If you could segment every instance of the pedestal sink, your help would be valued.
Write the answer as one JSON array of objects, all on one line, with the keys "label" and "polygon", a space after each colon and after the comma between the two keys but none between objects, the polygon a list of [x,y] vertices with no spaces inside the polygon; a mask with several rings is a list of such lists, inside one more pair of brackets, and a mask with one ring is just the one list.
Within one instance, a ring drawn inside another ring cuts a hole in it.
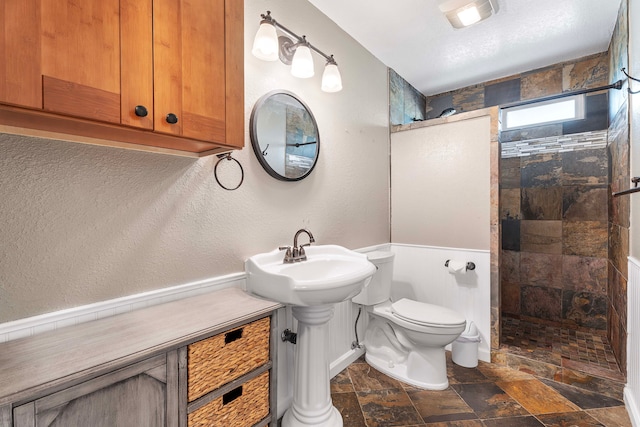
[{"label": "pedestal sink", "polygon": [[295,352],[293,405],[284,414],[282,427],[337,427],[344,426],[339,412],[332,404],[330,393],[330,383],[327,337],[327,322],[332,318],[334,304],[347,300],[359,293],[377,269],[364,255],[336,245],[319,245],[306,248],[307,260],[288,264],[283,263],[284,253],[278,250],[253,256],[244,263],[247,274],[247,290],[255,295],[286,304],[292,305],[293,316],[298,320],[297,342]]}]

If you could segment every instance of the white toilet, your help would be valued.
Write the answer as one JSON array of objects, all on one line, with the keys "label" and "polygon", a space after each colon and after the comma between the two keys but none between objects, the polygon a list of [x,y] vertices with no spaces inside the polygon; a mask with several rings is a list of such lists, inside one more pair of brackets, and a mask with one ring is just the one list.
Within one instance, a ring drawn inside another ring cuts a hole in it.
[{"label": "white toilet", "polygon": [[368,286],[351,300],[355,303],[364,305],[369,315],[369,323],[365,336],[366,361],[375,368],[396,379],[420,388],[432,390],[442,390],[448,387],[445,352],[445,346],[451,343],[465,330],[466,322],[465,317],[450,309],[405,298],[391,302],[391,288],[394,253],[382,251],[367,252],[368,258],[378,269]]}]

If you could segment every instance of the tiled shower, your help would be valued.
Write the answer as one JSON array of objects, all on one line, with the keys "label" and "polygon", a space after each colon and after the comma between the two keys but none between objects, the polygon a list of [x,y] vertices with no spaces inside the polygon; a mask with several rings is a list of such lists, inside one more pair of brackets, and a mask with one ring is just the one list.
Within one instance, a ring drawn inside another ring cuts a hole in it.
[{"label": "tiled shower", "polygon": [[501,281],[503,315],[538,320],[575,328],[590,328],[607,333],[608,194],[608,167],[606,151],[607,131],[602,131],[502,144],[501,183],[502,257]]},{"label": "tiled shower", "polygon": [[612,380],[616,389],[624,384],[627,359],[627,259],[629,248],[629,197],[613,197],[612,193],[629,187],[629,150],[628,115],[625,103],[605,130],[501,142],[500,189],[501,248],[500,287],[502,325],[501,344],[517,354],[527,354],[536,360]]},{"label": "tiled shower", "polygon": [[[629,187],[629,143],[627,106],[624,102],[614,115],[608,119],[606,129],[524,140],[517,137],[510,141],[511,135],[502,135],[500,177],[501,253],[501,308],[504,330],[514,331],[512,320],[563,328],[572,336],[578,336],[575,331],[601,337],[594,340],[604,344],[603,356],[587,356],[578,360],[608,368],[618,366],[613,375],[615,380],[623,380],[627,361],[627,258],[629,251],[629,197],[613,197],[612,193]],[[504,332],[501,342],[519,342]],[[593,339],[590,335],[586,341],[577,339],[572,345],[580,346]],[[555,342],[551,346],[553,352],[563,345]],[[562,358],[575,351],[564,348]],[[585,353],[596,355],[595,349],[585,349]],[[609,108],[615,110],[613,103],[608,101]],[[531,337],[533,341],[542,339]]]}]

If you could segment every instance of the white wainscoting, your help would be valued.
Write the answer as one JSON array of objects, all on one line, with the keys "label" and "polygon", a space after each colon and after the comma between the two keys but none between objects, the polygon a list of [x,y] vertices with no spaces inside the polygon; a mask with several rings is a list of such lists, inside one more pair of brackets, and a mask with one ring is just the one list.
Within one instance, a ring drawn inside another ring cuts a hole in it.
[{"label": "white wainscoting", "polygon": [[[329,324],[329,349],[330,373],[331,377],[335,376],[364,353],[364,347],[357,347],[352,349],[352,345],[355,341],[355,322],[358,315],[358,305],[354,304],[350,301],[346,301],[335,305],[334,315]],[[364,334],[368,321],[366,311],[363,309],[358,320],[358,339],[361,345],[364,340]]]},{"label": "white wainscoting", "polygon": [[[398,244],[392,244],[391,249],[395,254],[392,297],[396,300],[402,297],[408,297],[424,302],[447,307],[456,311],[475,323],[480,333],[482,341],[479,345],[479,359],[490,363],[490,337],[491,331],[490,308],[490,251]],[[450,273],[444,263],[448,260],[454,260],[474,263],[477,268],[462,275]]]},{"label": "white wainscoting", "polygon": [[640,353],[638,350],[640,347],[640,260],[629,256],[628,263],[629,278],[627,289],[627,307],[628,311],[627,318],[627,384],[625,388],[624,397],[626,407],[634,427],[640,427]]}]

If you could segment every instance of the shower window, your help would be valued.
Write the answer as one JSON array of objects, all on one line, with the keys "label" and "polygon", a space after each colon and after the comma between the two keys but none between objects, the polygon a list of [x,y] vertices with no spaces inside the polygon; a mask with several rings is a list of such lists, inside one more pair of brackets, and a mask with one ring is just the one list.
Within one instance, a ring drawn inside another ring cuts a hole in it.
[{"label": "shower window", "polygon": [[519,106],[507,108],[501,110],[502,129],[507,130],[550,124],[582,119],[585,117],[585,96],[582,94]]}]

